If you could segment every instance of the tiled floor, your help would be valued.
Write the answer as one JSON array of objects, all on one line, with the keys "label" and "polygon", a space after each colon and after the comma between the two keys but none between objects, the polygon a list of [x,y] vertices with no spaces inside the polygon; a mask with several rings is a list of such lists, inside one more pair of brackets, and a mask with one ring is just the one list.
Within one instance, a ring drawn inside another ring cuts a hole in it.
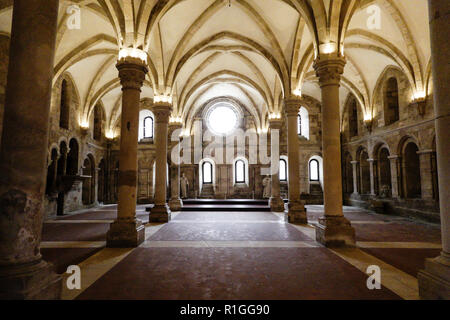
[{"label": "tiled floor", "polygon": [[[330,250],[315,242],[313,227],[286,224],[284,215],[267,212],[188,212],[174,213],[172,221],[167,224],[146,224],[146,241],[137,249],[104,249],[106,232],[116,213],[116,206],[107,206],[49,221],[44,224],[42,250],[43,258],[54,263],[58,272],[62,274],[69,264],[78,264],[82,271],[82,289],[71,291],[63,288],[63,299],[98,299],[400,299],[414,299],[418,297],[416,274],[423,266],[424,258],[437,256],[440,248],[440,226],[415,222],[403,218],[380,215],[361,209],[346,207],[344,211],[355,228],[359,248],[343,250]],[[365,286],[368,276],[365,272],[368,266],[373,264],[381,266],[382,290],[370,290]],[[323,213],[323,206],[308,206],[309,223],[314,224]],[[139,206],[137,214],[140,219],[149,221],[144,206]]]}]

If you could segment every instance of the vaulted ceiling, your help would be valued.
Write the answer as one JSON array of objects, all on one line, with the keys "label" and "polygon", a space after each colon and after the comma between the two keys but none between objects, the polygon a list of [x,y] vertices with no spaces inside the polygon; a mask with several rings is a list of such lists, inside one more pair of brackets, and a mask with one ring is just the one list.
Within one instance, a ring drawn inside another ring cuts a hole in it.
[{"label": "vaulted ceiling", "polygon": [[[427,0],[75,0],[61,2],[58,28],[54,83],[63,73],[69,73],[74,80],[80,100],[79,120],[86,119],[95,105],[101,101],[105,109],[108,125],[112,130],[120,114],[121,89],[115,65],[119,49],[126,47],[136,47],[148,52],[150,70],[142,92],[142,99],[164,94],[172,96],[174,103],[174,116],[186,119],[206,102],[216,97],[227,96],[237,99],[254,115],[259,128],[265,127],[269,112],[281,112],[283,97],[299,91],[320,101],[320,91],[312,66],[313,61],[320,53],[320,45],[331,41],[348,58],[341,87],[341,106],[350,91],[356,96],[364,113],[370,113],[373,106],[373,94],[380,76],[387,67],[394,66],[401,69],[408,79],[413,92],[424,92],[430,74],[430,53],[427,6]],[[11,1],[0,1],[0,33],[10,34],[12,16]],[[69,29],[66,24],[72,13],[66,9],[76,3],[81,9],[81,29]],[[373,16],[373,4],[380,14],[380,29],[368,28],[368,19]]]}]

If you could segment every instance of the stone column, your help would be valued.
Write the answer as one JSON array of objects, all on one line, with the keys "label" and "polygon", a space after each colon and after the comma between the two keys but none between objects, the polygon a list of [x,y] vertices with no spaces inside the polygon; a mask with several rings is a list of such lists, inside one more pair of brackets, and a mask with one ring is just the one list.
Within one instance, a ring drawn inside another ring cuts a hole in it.
[{"label": "stone column", "polygon": [[279,137],[281,128],[283,124],[281,120],[271,120],[269,121],[271,132],[271,174],[271,197],[269,201],[270,207],[273,212],[284,212],[284,202],[280,195],[279,167],[280,157],[280,149],[279,151],[280,144]]},{"label": "stone column", "polygon": [[420,165],[421,187],[421,191],[422,199],[427,200],[433,200],[433,191],[432,168],[432,158],[433,150],[424,150],[418,152],[420,159]]},{"label": "stone column", "polygon": [[169,222],[171,219],[171,212],[167,203],[166,195],[167,191],[166,180],[167,182],[167,158],[168,124],[170,115],[172,111],[172,104],[160,102],[155,104],[153,108],[153,112],[156,119],[155,124],[155,143],[156,147],[155,184],[154,206],[151,210],[149,218],[150,222]]},{"label": "stone column", "polygon": [[392,188],[391,193],[391,197],[394,199],[399,198],[399,160],[400,160],[399,156],[395,155],[391,156],[387,158],[390,160],[391,176],[391,186]]},{"label": "stone column", "polygon": [[448,43],[448,36],[450,32],[449,16],[450,12],[450,2],[447,0],[429,0],[430,33],[431,43],[431,51],[433,78],[433,86],[434,98],[437,156],[439,180],[439,194],[442,240],[442,251],[440,256],[434,259],[427,259],[425,263],[425,269],[418,274],[420,296],[425,299],[450,299],[450,182],[450,140],[448,137],[448,131],[450,127],[450,101],[448,98],[448,85],[450,81],[450,47]]},{"label": "stone column", "polygon": [[40,249],[42,227],[44,215],[43,206],[45,187],[50,103],[57,27],[58,0],[14,0],[13,5],[13,12],[8,73],[6,91],[2,138],[0,153],[0,299],[58,299],[61,292],[61,278],[54,273],[51,265],[42,260]]},{"label": "stone column", "polygon": [[353,194],[355,194],[355,195],[359,194],[358,189],[358,172],[357,167],[358,161],[351,161],[353,173]]},{"label": "stone column", "polygon": [[324,207],[325,213],[324,217],[319,218],[319,222],[316,226],[316,240],[328,247],[341,246],[355,246],[355,232],[349,221],[343,216],[343,205],[342,182],[340,133],[339,95],[340,79],[343,73],[345,64],[345,59],[338,57],[333,57],[333,59],[327,58],[320,58],[315,61],[314,65],[321,89],[322,97],[322,121],[323,155],[324,191]]},{"label": "stone column", "polygon": [[138,58],[126,57],[118,61],[116,66],[118,70],[123,92],[122,99],[121,129],[120,142],[119,167],[118,202],[118,216],[115,222],[112,223],[107,234],[107,247],[136,247],[145,240],[145,229],[140,220],[136,219],[137,181],[137,171],[138,167],[137,158],[137,148],[139,124],[140,92],[148,69],[145,63]]},{"label": "stone column", "polygon": [[285,111],[287,119],[288,133],[288,138],[289,182],[289,193],[288,216],[288,221],[291,223],[297,223],[306,224],[307,222],[306,210],[304,204],[306,203],[300,199],[300,176],[299,169],[300,165],[299,160],[299,141],[297,127],[298,115],[301,104],[301,100],[295,98],[285,99]]},{"label": "stone column", "polygon": [[376,169],[375,171],[376,160],[374,159],[368,159],[367,161],[369,162],[370,170],[370,185],[371,191],[370,195],[373,196],[377,195],[376,194],[375,185],[375,179]]},{"label": "stone column", "polygon": [[179,135],[174,139],[172,140],[173,133],[182,128],[182,125],[178,123],[174,124],[169,124],[169,139],[171,147],[171,152],[170,156],[171,164],[170,170],[171,192],[171,198],[169,202],[169,207],[171,211],[180,211],[183,206],[183,203],[180,197],[180,144],[179,146],[180,140]]}]

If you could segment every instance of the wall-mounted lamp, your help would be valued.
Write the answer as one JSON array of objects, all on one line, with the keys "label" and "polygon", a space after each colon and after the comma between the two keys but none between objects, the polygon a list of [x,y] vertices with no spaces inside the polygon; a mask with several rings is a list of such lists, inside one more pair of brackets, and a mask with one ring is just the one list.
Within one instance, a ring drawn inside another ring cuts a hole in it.
[{"label": "wall-mounted lamp", "polygon": [[172,124],[181,124],[182,122],[182,118],[180,117],[170,117],[169,122]]},{"label": "wall-mounted lamp", "polygon": [[115,139],[115,135],[113,131],[111,130],[107,130],[105,134],[106,139],[109,140],[113,140]]},{"label": "wall-mounted lamp", "polygon": [[373,117],[369,114],[365,114],[367,115],[364,115],[364,124],[368,131],[371,132],[372,132],[373,121]]},{"label": "wall-mounted lamp", "polygon": [[426,100],[427,96],[425,92],[426,91],[418,91],[414,93],[412,97],[412,104],[417,106],[419,114],[423,117],[425,115],[426,111]]}]

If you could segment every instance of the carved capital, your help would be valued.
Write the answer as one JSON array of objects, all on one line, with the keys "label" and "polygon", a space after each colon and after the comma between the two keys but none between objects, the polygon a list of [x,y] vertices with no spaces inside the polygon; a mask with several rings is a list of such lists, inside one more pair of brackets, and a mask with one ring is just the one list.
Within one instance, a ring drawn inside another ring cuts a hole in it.
[{"label": "carved capital", "polygon": [[273,119],[269,120],[269,125],[270,129],[272,129],[281,130],[281,129],[283,125],[283,121],[280,119]]},{"label": "carved capital", "polygon": [[171,104],[162,102],[159,102],[154,105],[152,109],[156,119],[156,123],[163,123],[167,124],[169,123],[169,119],[173,109]]},{"label": "carved capital", "polygon": [[302,100],[299,98],[288,98],[284,100],[285,108],[284,107],[286,116],[295,116],[295,118],[298,114],[301,106]]},{"label": "carved capital", "polygon": [[128,58],[122,59],[117,63],[116,67],[119,72],[119,76],[122,86],[122,90],[128,89],[141,90],[146,75],[148,71],[147,66],[137,59]]},{"label": "carved capital", "polygon": [[327,60],[317,59],[314,63],[314,67],[316,74],[319,79],[319,83],[321,87],[331,85],[340,85],[341,76],[343,73],[346,62],[345,58],[336,58],[334,59],[325,59]]}]

